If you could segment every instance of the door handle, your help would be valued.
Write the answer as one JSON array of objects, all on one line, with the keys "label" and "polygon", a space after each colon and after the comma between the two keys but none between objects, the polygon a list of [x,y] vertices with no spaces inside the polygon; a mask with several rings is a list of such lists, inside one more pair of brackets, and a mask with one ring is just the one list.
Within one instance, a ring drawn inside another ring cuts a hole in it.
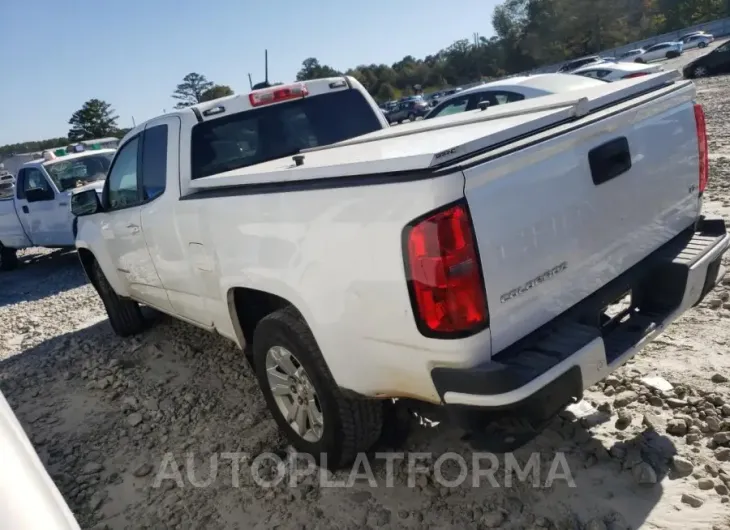
[{"label": "door handle", "polygon": [[22,206],[22,211],[27,214],[29,213],[29,210],[27,205],[23,205],[25,206]]},{"label": "door handle", "polygon": [[141,228],[137,225],[135,224],[129,224],[128,223],[127,228],[130,229],[131,233],[138,233],[140,229]]}]

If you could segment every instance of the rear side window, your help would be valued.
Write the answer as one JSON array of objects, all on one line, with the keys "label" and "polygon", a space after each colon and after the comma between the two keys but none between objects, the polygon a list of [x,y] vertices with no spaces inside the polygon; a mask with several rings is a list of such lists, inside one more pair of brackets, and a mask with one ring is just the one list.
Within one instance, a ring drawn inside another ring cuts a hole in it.
[{"label": "rear side window", "polygon": [[518,93],[512,92],[498,92],[494,94],[497,104],[504,104],[524,100],[524,95]]},{"label": "rear side window", "polygon": [[361,94],[355,90],[345,90],[245,111],[198,124],[193,127],[191,142],[191,170],[193,179],[199,178],[296,154],[303,149],[327,145],[379,130],[382,126],[375,112]]},{"label": "rear side window", "polygon": [[142,164],[142,184],[144,196],[144,200],[152,200],[159,196],[164,192],[166,184],[168,125],[158,125],[145,130],[143,143]]},{"label": "rear side window", "polygon": [[457,97],[443,103],[435,108],[428,116],[429,119],[460,113],[466,111],[469,100],[468,94],[463,96]]}]

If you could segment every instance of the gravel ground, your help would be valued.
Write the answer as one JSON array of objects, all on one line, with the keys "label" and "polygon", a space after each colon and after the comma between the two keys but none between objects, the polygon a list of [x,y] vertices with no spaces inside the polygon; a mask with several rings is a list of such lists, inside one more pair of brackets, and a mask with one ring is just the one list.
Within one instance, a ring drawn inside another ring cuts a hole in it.
[{"label": "gravel ground", "polygon": [[[545,432],[514,454],[522,467],[539,454],[539,488],[528,481],[505,482],[503,465],[497,473],[498,487],[485,482],[475,489],[470,479],[454,489],[438,484],[435,476],[420,475],[413,487],[408,487],[405,462],[395,461],[395,488],[385,488],[386,466],[372,460],[378,488],[359,478],[351,488],[324,487],[311,476],[294,488],[282,483],[272,489],[258,486],[242,464],[238,487],[234,487],[230,463],[220,463],[217,477],[207,487],[192,487],[210,474],[212,458],[225,452],[243,452],[253,457],[269,450],[285,456],[286,446],[268,415],[254,378],[241,355],[229,341],[155,314],[153,327],[136,339],[121,340],[112,334],[96,292],[87,284],[74,254],[33,250],[23,254],[21,269],[1,276],[0,301],[0,386],[59,488],[84,528],[130,529],[265,528],[293,529],[400,528],[479,529],[483,528],[616,530],[627,528],[730,529],[730,372],[730,286],[721,286],[620,371],[587,392],[584,400],[555,420]],[[729,125],[730,91],[727,77],[698,81],[699,97],[708,115],[713,169],[705,207],[708,212],[730,215],[730,141],[725,133]],[[473,452],[457,430],[447,425],[424,426],[404,417],[393,425],[406,426],[381,442],[379,450],[459,453],[470,463]],[[574,486],[558,478],[551,484],[545,479],[557,451],[564,455]],[[185,481],[159,480],[161,470],[171,471],[170,453]],[[350,473],[342,470],[333,478],[346,479]]]}]

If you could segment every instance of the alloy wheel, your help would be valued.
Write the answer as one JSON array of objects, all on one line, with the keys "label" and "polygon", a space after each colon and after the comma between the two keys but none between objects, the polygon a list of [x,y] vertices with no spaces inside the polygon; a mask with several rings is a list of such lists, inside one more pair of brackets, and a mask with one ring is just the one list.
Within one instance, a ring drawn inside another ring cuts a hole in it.
[{"label": "alloy wheel", "polygon": [[295,432],[306,441],[314,443],[320,440],[323,434],[324,420],[322,408],[319,398],[310,378],[306,371],[295,355],[283,346],[272,346],[266,354],[266,368],[268,384],[280,413]]}]

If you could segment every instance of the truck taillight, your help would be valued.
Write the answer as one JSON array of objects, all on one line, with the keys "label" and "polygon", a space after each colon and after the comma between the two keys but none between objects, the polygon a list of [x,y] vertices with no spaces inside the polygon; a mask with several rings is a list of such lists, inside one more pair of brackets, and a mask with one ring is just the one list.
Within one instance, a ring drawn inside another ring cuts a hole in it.
[{"label": "truck taillight", "polygon": [[443,337],[468,335],[481,330],[488,324],[488,312],[484,285],[469,214],[466,205],[460,202],[420,220],[405,229],[406,266],[413,307],[418,326],[424,335]]},{"label": "truck taillight", "polygon": [[279,86],[255,91],[249,94],[249,99],[252,106],[256,107],[288,100],[305,98],[308,94],[308,89],[303,83],[285,86]]},{"label": "truck taillight", "polygon": [[624,76],[622,79],[630,79],[645,76],[649,74],[646,72],[635,72]]},{"label": "truck taillight", "polygon": [[699,194],[705,191],[709,178],[709,165],[708,144],[705,114],[701,104],[695,104],[694,109],[696,124],[699,160]]}]

